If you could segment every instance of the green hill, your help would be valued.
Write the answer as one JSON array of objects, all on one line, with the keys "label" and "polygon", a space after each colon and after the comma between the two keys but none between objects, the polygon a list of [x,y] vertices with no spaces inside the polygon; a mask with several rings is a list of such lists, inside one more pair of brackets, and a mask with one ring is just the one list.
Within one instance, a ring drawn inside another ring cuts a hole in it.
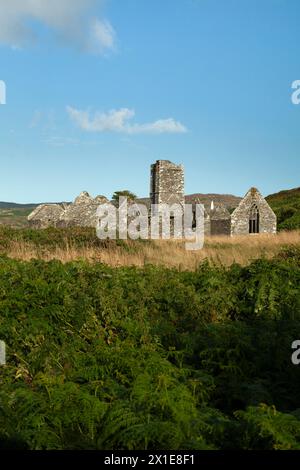
[{"label": "green hill", "polygon": [[24,228],[28,226],[27,216],[31,213],[38,204],[21,204],[10,202],[6,202],[0,201],[0,225],[9,225],[15,228]]},{"label": "green hill", "polygon": [[266,199],[276,214],[278,221],[278,230],[292,230],[300,228],[300,187],[298,188],[281,191],[277,193],[269,195]]},{"label": "green hill", "polygon": [[0,201],[0,225],[8,225],[14,228],[25,228],[29,226],[27,218],[30,213],[39,205],[39,203],[19,204],[20,203],[6,202]]},{"label": "green hill", "polygon": [[39,204],[34,203],[30,204],[22,204],[11,202],[6,202],[0,201],[0,209],[29,209],[33,210]]},{"label": "green hill", "polygon": [[0,206],[0,225],[9,225],[15,228],[22,228],[28,226],[27,216],[31,213],[34,208],[24,207],[19,207],[5,208]]}]

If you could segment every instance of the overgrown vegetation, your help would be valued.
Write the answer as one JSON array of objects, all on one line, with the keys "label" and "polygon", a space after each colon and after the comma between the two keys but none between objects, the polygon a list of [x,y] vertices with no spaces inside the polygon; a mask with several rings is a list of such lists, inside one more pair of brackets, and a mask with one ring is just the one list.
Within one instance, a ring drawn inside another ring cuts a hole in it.
[{"label": "overgrown vegetation", "polygon": [[295,189],[283,191],[269,196],[266,198],[268,202],[276,214],[277,215],[278,229],[281,230],[294,230],[300,228],[300,188],[295,188]]},{"label": "overgrown vegetation", "polygon": [[223,236],[215,237],[206,237],[203,249],[195,251],[186,251],[185,242],[181,240],[98,240],[94,229],[90,228],[73,227],[68,229],[56,228],[50,228],[41,230],[29,229],[15,229],[5,226],[0,226],[0,254],[14,258],[28,261],[32,259],[42,259],[47,261],[55,259],[65,262],[83,259],[90,262],[98,262],[114,266],[143,266],[149,264],[159,265],[181,269],[194,270],[206,259],[213,264],[230,266],[234,262],[245,266],[255,259],[264,258],[270,259],[275,256],[286,246],[300,246],[300,231],[282,231],[276,235],[270,234],[265,234],[234,237]]},{"label": "overgrown vegetation", "polygon": [[[79,227],[59,228],[50,227],[46,229],[40,230],[30,228],[26,228],[21,230],[6,226],[0,226],[0,248],[5,249],[9,247],[12,241],[19,242],[29,243],[38,248],[46,247],[50,249],[58,247],[61,248],[65,248],[68,246],[74,246],[78,248],[83,246],[96,247],[105,247],[116,244],[114,241],[110,243],[110,240],[100,240],[97,236],[94,228]],[[117,242],[121,244],[121,240]]]},{"label": "overgrown vegetation", "polygon": [[29,262],[0,257],[0,338],[7,343],[7,365],[0,368],[0,422],[2,446],[39,449],[300,449],[300,368],[291,363],[291,344],[300,335],[300,249],[295,246],[284,250],[273,260],[259,259],[244,267],[234,264],[228,268],[211,266],[205,261],[193,272],[152,266],[115,268],[81,261],[63,264],[58,261],[33,260]]}]

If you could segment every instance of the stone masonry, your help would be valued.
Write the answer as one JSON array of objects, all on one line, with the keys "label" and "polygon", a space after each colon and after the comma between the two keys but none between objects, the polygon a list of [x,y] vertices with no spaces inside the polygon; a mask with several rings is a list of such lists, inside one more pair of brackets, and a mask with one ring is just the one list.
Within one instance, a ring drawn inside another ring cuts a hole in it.
[{"label": "stone masonry", "polygon": [[252,187],[246,194],[238,206],[231,215],[231,235],[239,235],[253,233],[276,233],[277,225],[277,220],[275,214],[261,194],[256,188]]},{"label": "stone masonry", "polygon": [[35,208],[33,212],[32,211],[28,217],[29,225],[33,228],[37,228],[41,229],[46,228],[50,226],[57,226],[58,221],[59,221],[61,216],[63,216],[64,212],[64,206],[57,204],[42,204]]},{"label": "stone masonry", "polygon": [[[203,200],[198,195],[184,196],[184,169],[182,165],[177,165],[167,160],[157,160],[151,167],[150,192],[150,199],[145,198],[137,201],[147,206],[149,211],[151,204],[180,204],[183,208],[186,200],[192,205],[194,214],[196,210],[196,204],[204,204],[204,227],[205,235],[239,235],[253,233],[276,233],[277,224],[276,216],[257,188],[251,188],[240,202],[231,215],[228,210],[222,203],[218,202]],[[30,226],[37,228],[45,228],[50,226],[61,227],[79,226],[88,227],[95,227],[97,223],[96,214],[97,209],[100,204],[109,202],[107,198],[103,196],[92,197],[84,191],[70,204],[43,204],[37,207],[28,217]],[[171,217],[171,224],[174,219]]]},{"label": "stone masonry", "polygon": [[184,205],[184,170],[182,165],[177,165],[167,160],[157,160],[155,164],[151,165],[150,195],[151,204],[169,204],[171,205],[175,203]]},{"label": "stone masonry", "polygon": [[36,228],[46,228],[51,226],[56,227],[83,226],[81,227],[96,227],[96,212],[99,205],[109,201],[103,196],[97,196],[96,198],[92,198],[85,190],[77,197],[73,203],[69,204],[43,204],[39,206],[28,216],[28,220],[31,227]]}]

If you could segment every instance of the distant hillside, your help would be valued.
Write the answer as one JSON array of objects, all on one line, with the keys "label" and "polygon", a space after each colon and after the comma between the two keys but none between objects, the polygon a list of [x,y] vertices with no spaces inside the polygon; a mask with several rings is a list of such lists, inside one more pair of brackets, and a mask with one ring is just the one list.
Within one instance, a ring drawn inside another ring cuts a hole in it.
[{"label": "distant hillside", "polygon": [[206,206],[213,201],[217,204],[223,204],[230,212],[237,207],[242,198],[234,195],[209,193],[210,194],[194,193],[196,194],[186,195],[185,198],[186,203],[190,203],[194,201],[199,201]]},{"label": "distant hillside", "polygon": [[269,195],[266,199],[276,214],[278,222],[278,230],[291,230],[300,228],[300,187],[292,189],[288,190],[284,190],[274,194]]},{"label": "distant hillside", "polygon": [[18,228],[27,227],[28,225],[27,217],[32,211],[36,206],[34,205],[22,205],[10,203],[6,203],[0,202],[0,225],[9,225],[13,227]]},{"label": "distant hillside", "polygon": [[0,209],[15,209],[13,208],[22,209],[34,209],[39,204],[21,204],[9,202],[4,202],[0,201]]},{"label": "distant hillside", "polygon": [[[219,203],[223,204],[228,210],[232,210],[236,208],[242,198],[237,196],[225,194],[212,194],[193,193],[195,194],[185,195],[185,202],[188,204],[194,203],[196,202],[203,203],[205,206],[210,204],[213,201],[218,204]],[[150,198],[138,198],[137,201],[142,204],[149,206],[150,202]]]},{"label": "distant hillside", "polygon": [[9,225],[15,228],[21,228],[28,227],[27,217],[39,204],[37,203],[21,204],[9,202],[5,202],[1,201],[0,204],[0,225]]}]

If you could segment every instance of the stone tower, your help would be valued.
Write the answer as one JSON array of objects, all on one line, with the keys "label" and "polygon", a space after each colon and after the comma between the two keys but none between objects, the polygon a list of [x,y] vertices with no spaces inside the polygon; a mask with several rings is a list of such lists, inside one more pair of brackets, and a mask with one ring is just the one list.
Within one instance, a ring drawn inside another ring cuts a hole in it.
[{"label": "stone tower", "polygon": [[157,160],[156,163],[151,165],[150,194],[150,198],[151,204],[179,204],[184,205],[184,170],[182,165],[177,165],[167,160]]}]

